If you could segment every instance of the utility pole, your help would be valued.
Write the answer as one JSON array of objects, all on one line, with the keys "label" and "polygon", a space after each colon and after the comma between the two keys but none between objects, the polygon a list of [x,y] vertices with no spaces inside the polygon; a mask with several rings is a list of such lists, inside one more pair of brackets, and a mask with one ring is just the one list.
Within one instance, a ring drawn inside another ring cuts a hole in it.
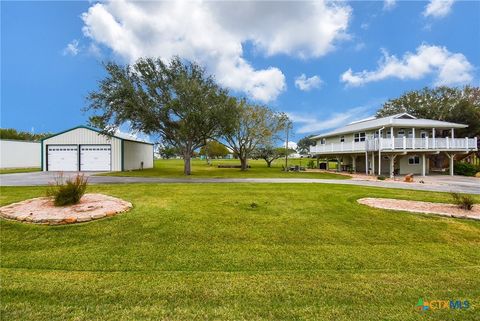
[{"label": "utility pole", "polygon": [[285,153],[285,171],[288,172],[288,141],[289,127],[287,123],[286,130],[286,136]]},{"label": "utility pole", "polygon": [[287,119],[286,130],[286,136],[285,153],[285,171],[289,172],[288,171],[288,152],[289,150],[288,145],[289,135],[289,131],[291,124],[292,123],[288,120]]}]

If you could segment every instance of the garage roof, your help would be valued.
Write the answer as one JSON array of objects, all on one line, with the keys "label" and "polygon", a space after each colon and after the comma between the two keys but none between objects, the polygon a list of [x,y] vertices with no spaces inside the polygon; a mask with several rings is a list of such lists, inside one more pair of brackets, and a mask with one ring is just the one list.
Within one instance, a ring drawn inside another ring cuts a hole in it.
[{"label": "garage roof", "polygon": [[141,140],[131,139],[126,138],[115,135],[106,134],[100,130],[99,129],[83,125],[79,125],[79,126],[74,127],[52,135],[44,138],[40,141],[42,142],[53,137],[81,128],[91,130],[96,132],[100,134],[116,138],[125,141],[130,141],[134,142],[147,144],[151,145],[155,145],[153,143],[147,142]]}]

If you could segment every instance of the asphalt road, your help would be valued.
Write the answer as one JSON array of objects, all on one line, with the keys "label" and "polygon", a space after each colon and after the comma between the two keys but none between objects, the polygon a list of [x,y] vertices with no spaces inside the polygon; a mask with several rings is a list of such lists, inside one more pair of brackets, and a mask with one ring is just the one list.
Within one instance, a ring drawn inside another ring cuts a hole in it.
[{"label": "asphalt road", "polygon": [[[117,184],[140,183],[295,183],[326,184],[337,184],[391,188],[444,192],[457,192],[475,194],[480,194],[480,179],[475,178],[440,176],[429,176],[424,179],[425,184],[384,181],[359,180],[317,179],[289,178],[166,178],[132,177],[94,176],[95,173],[85,173],[91,184]],[[54,180],[56,173],[52,172],[33,172],[28,173],[4,174],[0,175],[0,186],[40,186],[47,185]],[[77,173],[65,173],[65,176],[75,175]]]}]

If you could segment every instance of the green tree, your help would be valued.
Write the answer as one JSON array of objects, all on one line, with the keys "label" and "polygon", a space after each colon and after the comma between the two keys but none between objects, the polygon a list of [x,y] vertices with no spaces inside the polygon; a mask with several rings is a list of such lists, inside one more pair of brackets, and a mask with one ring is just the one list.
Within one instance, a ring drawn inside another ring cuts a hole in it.
[{"label": "green tree", "polygon": [[229,117],[227,121],[223,123],[223,133],[222,137],[225,141],[225,145],[229,147],[240,160],[241,164],[241,170],[246,171],[248,168],[248,158],[252,156],[253,151],[259,146],[264,145],[268,145],[272,140],[276,138],[279,132],[284,129],[288,121],[288,117],[282,113],[275,112],[265,106],[261,106],[250,104],[244,99],[237,101],[232,109],[234,112],[234,117]]},{"label": "green tree", "polygon": [[208,158],[213,158],[224,157],[228,155],[229,153],[228,149],[222,144],[217,141],[213,140],[209,140],[202,148],[201,146],[200,153],[198,154],[206,156]]},{"label": "green tree", "polygon": [[468,127],[464,129],[457,129],[456,133],[460,136],[467,136],[472,137],[480,135],[480,87],[467,86],[463,88],[454,88],[442,86],[435,88],[426,88],[419,90],[407,92],[397,98],[387,101],[377,112],[377,116],[383,117],[399,113],[406,112],[418,118],[424,118],[452,122],[467,124]]},{"label": "green tree", "polygon": [[315,136],[313,135],[309,135],[305,137],[304,137],[297,142],[297,151],[302,155],[308,154],[310,151],[310,146],[313,146],[317,143],[311,138]]},{"label": "green tree", "polygon": [[[256,159],[262,159],[266,161],[267,165],[267,167],[271,167],[271,165],[273,161],[282,157],[285,157],[286,153],[286,149],[283,147],[275,147],[269,144],[270,145],[261,146],[256,149],[252,154],[253,155],[252,157]],[[288,149],[288,154],[294,153],[295,151],[296,150],[290,149]]]},{"label": "green tree", "polygon": [[95,112],[94,116],[90,117],[90,122],[108,133],[113,131],[121,125],[128,122],[132,129],[161,137],[165,143],[178,149],[184,160],[184,175],[191,175],[191,158],[194,151],[204,145],[207,140],[217,137],[220,133],[218,124],[223,123],[230,115],[235,102],[223,88],[219,87],[211,76],[207,75],[204,69],[196,63],[183,61],[176,57],[166,64],[159,58],[141,58],[132,65],[122,66],[112,62],[105,64],[107,77],[100,82],[98,90],[90,93],[88,97],[89,104],[86,109]]},{"label": "green tree", "polygon": [[159,146],[159,149],[158,149],[160,156],[161,157],[165,159],[169,159],[177,156],[181,154],[180,153],[178,149],[172,146],[168,146]]},{"label": "green tree", "polygon": [[28,132],[22,131],[17,131],[16,129],[8,128],[0,128],[0,139],[22,140],[31,141],[37,141],[49,136],[53,134],[50,133],[42,133],[36,134]]}]

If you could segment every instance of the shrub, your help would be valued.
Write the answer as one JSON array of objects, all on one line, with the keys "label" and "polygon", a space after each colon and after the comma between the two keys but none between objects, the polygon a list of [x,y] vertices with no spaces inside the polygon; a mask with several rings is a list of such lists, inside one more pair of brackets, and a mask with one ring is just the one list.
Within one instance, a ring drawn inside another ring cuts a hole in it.
[{"label": "shrub", "polygon": [[307,164],[307,168],[310,169],[311,169],[315,168],[315,164],[313,160],[309,160]]},{"label": "shrub", "polygon": [[50,186],[47,190],[47,196],[53,197],[54,205],[57,206],[61,206],[77,204],[85,193],[88,183],[88,181],[83,174],[77,174],[74,178],[70,178],[65,180],[61,173]]},{"label": "shrub", "polygon": [[457,162],[454,166],[454,172],[456,175],[471,176],[475,176],[476,173],[480,171],[479,167],[468,163],[462,162],[458,163]]},{"label": "shrub", "polygon": [[386,179],[386,177],[382,175],[378,176],[377,177],[378,180],[382,180],[382,181]]},{"label": "shrub", "polygon": [[474,203],[474,201],[473,197],[467,194],[451,193],[454,203],[464,210],[472,210]]}]

